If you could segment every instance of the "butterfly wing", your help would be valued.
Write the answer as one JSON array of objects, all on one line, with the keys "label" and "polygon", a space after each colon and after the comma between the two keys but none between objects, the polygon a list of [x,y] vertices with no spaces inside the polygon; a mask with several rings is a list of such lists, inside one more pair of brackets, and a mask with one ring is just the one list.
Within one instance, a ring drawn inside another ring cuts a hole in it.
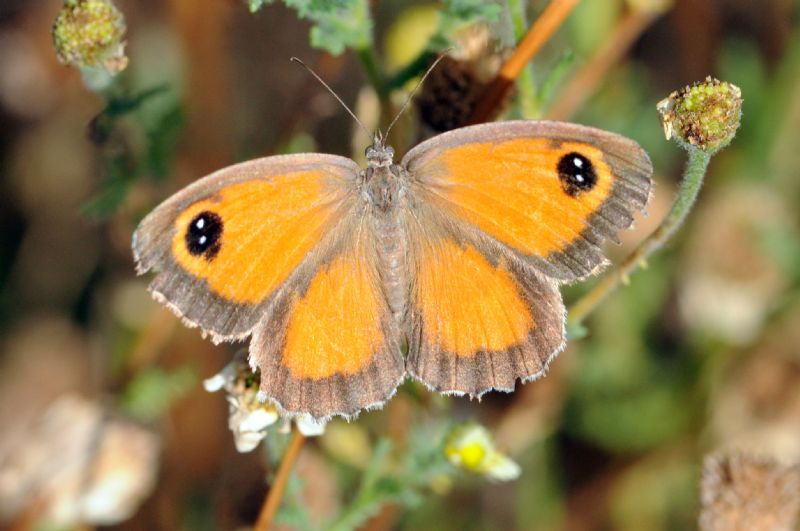
[{"label": "butterfly wing", "polygon": [[407,372],[435,390],[479,396],[490,389],[513,390],[517,378],[525,381],[543,376],[549,362],[564,347],[564,309],[557,283],[586,277],[605,262],[599,246],[605,238],[616,239],[618,230],[631,226],[634,211],[642,209],[649,198],[651,166],[646,153],[634,142],[614,134],[573,124],[546,122],[502,122],[459,129],[424,142],[408,153],[402,163],[409,173],[413,215],[407,216],[412,275],[409,345]]},{"label": "butterfly wing", "polygon": [[359,168],[353,161],[342,157],[308,154],[264,158],[228,167],[194,183],[164,202],[142,221],[133,237],[133,251],[139,272],[158,271],[149,288],[190,326],[199,326],[216,341],[236,340],[251,335],[250,362],[262,370],[262,390],[289,414],[310,413],[318,419],[337,414],[352,415],[362,408],[383,403],[393,392],[405,373],[397,342],[397,332],[385,309],[386,305],[376,280],[376,263],[359,228],[364,219],[356,184]]},{"label": "butterfly wing", "polygon": [[335,226],[350,208],[358,166],[352,161],[342,157],[313,154],[301,154],[258,159],[227,167],[193,183],[169,198],[143,219],[134,234],[132,248],[138,272],[158,271],[149,288],[155,297],[166,304],[190,326],[199,326],[216,341],[241,339],[250,333],[279,289],[283,287],[300,264],[324,252],[324,240],[331,226]]},{"label": "butterfly wing", "polygon": [[605,238],[617,241],[617,231],[631,226],[634,212],[644,208],[650,196],[652,167],[646,152],[633,141],[609,132],[569,123],[538,121],[510,121],[466,127],[440,135],[418,145],[405,156],[402,163],[414,180],[420,196],[489,237],[488,241],[512,259],[519,260],[560,281],[570,281],[586,277],[606,262],[599,246]]},{"label": "butterfly wing", "polygon": [[543,376],[549,362],[564,346],[564,308],[556,282],[537,271],[511,260],[467,231],[468,227],[421,200],[406,221],[412,277],[408,324],[410,328],[406,366],[408,374],[439,392],[478,396],[492,389],[513,391],[517,377],[527,381]]},{"label": "butterfly wing", "polygon": [[394,394],[396,388],[406,375],[398,339],[400,335],[383,292],[380,276],[375,233],[367,225],[369,221],[357,208],[351,217],[337,229],[333,254],[307,275],[308,281],[303,287],[277,299],[271,318],[263,321],[255,329],[251,343],[251,360],[261,368],[261,389],[288,414],[309,413],[316,418],[327,418],[334,414],[350,417],[362,410],[379,407]]}]

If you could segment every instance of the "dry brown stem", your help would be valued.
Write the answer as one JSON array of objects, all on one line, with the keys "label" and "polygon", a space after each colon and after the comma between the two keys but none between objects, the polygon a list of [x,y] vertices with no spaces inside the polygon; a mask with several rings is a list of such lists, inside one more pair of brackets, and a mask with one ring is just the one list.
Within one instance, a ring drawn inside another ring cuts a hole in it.
[{"label": "dry brown stem", "polygon": [[474,124],[486,122],[494,118],[504,98],[525,66],[530,62],[543,46],[563,23],[566,18],[577,5],[579,0],[552,0],[529,29],[526,34],[513,53],[502,66],[495,77],[489,84],[470,118],[469,123]]},{"label": "dry brown stem", "polygon": [[254,527],[254,531],[267,531],[270,527],[280,505],[288,479],[294,464],[305,441],[305,437],[295,428],[288,446],[284,454],[272,485],[271,485],[257,521]]},{"label": "dry brown stem", "polygon": [[587,61],[570,80],[565,88],[559,92],[557,99],[546,113],[546,118],[554,120],[567,120],[575,114],[591,96],[595,93],[614,66],[621,60],[638,38],[652,23],[659,16],[660,12],[640,10],[629,10],[618,22],[610,38]]}]

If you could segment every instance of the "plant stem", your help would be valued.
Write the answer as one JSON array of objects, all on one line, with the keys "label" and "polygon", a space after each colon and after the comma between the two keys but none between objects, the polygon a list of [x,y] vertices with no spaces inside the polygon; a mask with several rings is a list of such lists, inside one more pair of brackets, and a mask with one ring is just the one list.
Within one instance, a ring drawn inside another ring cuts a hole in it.
[{"label": "plant stem", "polygon": [[610,37],[589,59],[572,78],[546,113],[546,118],[554,120],[567,120],[578,111],[589,97],[593,95],[605,80],[613,67],[618,64],[640,36],[662,13],[640,9],[634,9],[627,12],[616,25]]},{"label": "plant stem", "polygon": [[356,53],[361,63],[367,77],[377,94],[382,104],[388,100],[388,94],[389,94],[383,74],[380,69],[373,50],[369,47],[357,48]]},{"label": "plant stem", "polygon": [[469,120],[471,124],[481,123],[493,118],[505,96],[524,68],[551,37],[577,5],[579,0],[551,0],[539,17],[531,26],[525,36],[488,86]]},{"label": "plant stem", "polygon": [[671,209],[658,228],[623,261],[618,268],[602,279],[592,290],[577,301],[569,310],[568,329],[573,330],[579,328],[585,318],[611,293],[622,283],[626,282],[630,274],[638,267],[643,265],[647,257],[662,247],[682,224],[693,205],[701,188],[706,170],[712,154],[691,146],[687,148],[689,158],[679,190]]},{"label": "plant stem", "polygon": [[282,459],[273,483],[270,487],[264,504],[254,527],[254,531],[267,531],[270,527],[280,505],[288,479],[294,464],[305,441],[305,437],[295,428],[293,432],[292,437]]},{"label": "plant stem", "polygon": [[416,58],[391,77],[386,84],[388,91],[400,88],[410,80],[426,71],[430,65],[439,55],[431,50],[425,50],[419,54]]},{"label": "plant stem", "polygon": [[[527,64],[522,70],[519,76],[519,97],[521,114],[523,118],[528,119],[539,118],[539,107],[537,103],[537,90],[531,65]],[[520,42],[525,36],[527,27],[526,12],[527,3],[522,0],[507,0],[508,8],[512,21],[515,39]]]}]

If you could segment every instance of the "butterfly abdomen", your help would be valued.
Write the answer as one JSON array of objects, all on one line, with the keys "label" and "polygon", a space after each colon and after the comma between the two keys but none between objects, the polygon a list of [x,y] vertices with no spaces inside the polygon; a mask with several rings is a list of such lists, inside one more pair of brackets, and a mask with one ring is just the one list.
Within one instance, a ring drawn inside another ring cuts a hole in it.
[{"label": "butterfly abdomen", "polygon": [[378,267],[386,301],[397,324],[401,326],[405,319],[408,297],[407,252],[407,239],[402,217],[406,200],[403,180],[386,168],[377,168],[373,179],[366,184],[372,203],[368,210],[375,236]]},{"label": "butterfly abdomen", "polygon": [[400,324],[404,321],[406,312],[408,295],[406,254],[407,244],[404,232],[397,212],[390,216],[376,216],[375,221],[377,240],[377,253],[380,263],[379,267],[381,279],[386,300],[396,322]]}]

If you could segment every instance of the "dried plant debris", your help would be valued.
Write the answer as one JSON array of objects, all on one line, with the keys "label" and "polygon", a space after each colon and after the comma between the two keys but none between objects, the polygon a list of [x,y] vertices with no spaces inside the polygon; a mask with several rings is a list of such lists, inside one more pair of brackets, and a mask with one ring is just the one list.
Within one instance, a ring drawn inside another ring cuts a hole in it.
[{"label": "dried plant debris", "polygon": [[702,508],[699,520],[699,526],[702,531],[788,531],[796,529],[800,510],[800,466],[785,466],[772,460],[741,453],[713,454],[707,457],[704,464],[701,483],[701,498]]},{"label": "dried plant debris", "polygon": [[112,414],[100,404],[75,395],[64,395],[50,406],[4,459],[0,459],[0,523],[16,518],[35,507],[37,524],[66,528],[77,526],[112,525],[130,518],[155,487],[159,461],[160,441],[155,433],[135,423]]}]

